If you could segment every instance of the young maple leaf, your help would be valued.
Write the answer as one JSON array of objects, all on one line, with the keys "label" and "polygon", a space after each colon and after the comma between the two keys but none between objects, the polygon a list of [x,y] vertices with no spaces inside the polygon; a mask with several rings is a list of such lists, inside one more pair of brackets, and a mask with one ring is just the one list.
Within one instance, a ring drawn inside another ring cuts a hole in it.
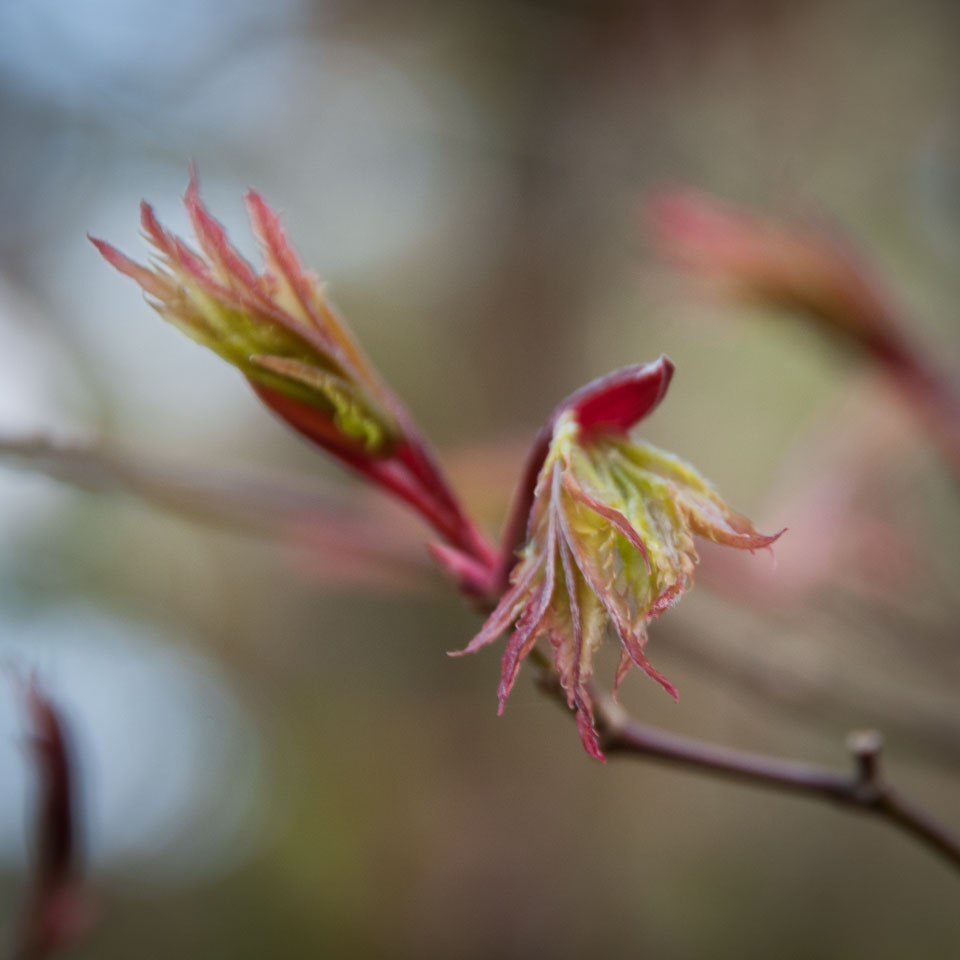
[{"label": "young maple leaf", "polygon": [[192,175],[184,200],[202,252],[195,252],[159,224],[149,203],[141,204],[141,225],[157,256],[152,269],[136,263],[106,242],[90,238],[110,264],[139,283],[158,313],[196,341],[213,350],[244,373],[267,404],[287,408],[282,398],[301,402],[314,410],[314,427],[330,443],[362,456],[387,454],[403,433],[392,408],[395,403],[331,308],[317,279],[303,270],[287,242],[277,219],[259,195],[250,190],[245,199],[267,266],[259,275],[228,241],[221,225],[207,211],[200,200],[197,179]]},{"label": "young maple leaf", "polygon": [[660,615],[691,585],[696,556],[693,535],[738,548],[753,550],[768,546],[778,537],[759,534],[748,520],[730,510],[712,486],[687,462],[631,437],[628,429],[660,403],[674,368],[664,356],[656,363],[620,371],[585,387],[558,408],[548,425],[550,439],[535,484],[524,544],[510,578],[510,585],[483,626],[462,653],[475,652],[514,626],[502,660],[499,700],[501,714],[522,663],[540,637],[547,637],[569,706],[576,709],[581,742],[592,757],[602,759],[587,682],[592,674],[594,655],[610,626],[622,645],[614,692],[629,669],[636,665],[676,698],[676,688],[651,664],[644,651],[648,621]]},{"label": "young maple leaf", "polygon": [[167,320],[241,370],[263,403],[297,431],[414,508],[454,545],[478,562],[489,563],[494,553],[461,509],[409,413],[380,378],[333,309],[316,277],[302,268],[276,216],[257,193],[250,190],[244,200],[264,258],[265,268],[259,274],[228,241],[224,230],[201,203],[196,175],[192,173],[184,201],[200,247],[199,253],[161,227],[149,203],[141,204],[141,225],[156,254],[152,267],[140,265],[106,242],[90,238],[107,261],[142,287],[150,304]]}]

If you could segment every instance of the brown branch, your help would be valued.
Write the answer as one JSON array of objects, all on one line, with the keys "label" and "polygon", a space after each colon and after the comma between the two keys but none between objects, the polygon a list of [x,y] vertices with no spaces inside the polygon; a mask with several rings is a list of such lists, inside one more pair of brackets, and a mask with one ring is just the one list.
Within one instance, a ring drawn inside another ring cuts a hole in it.
[{"label": "brown branch", "polygon": [[814,716],[819,729],[846,722],[851,716],[873,714],[873,722],[891,726],[899,742],[909,745],[912,759],[921,759],[926,763],[955,765],[960,757],[960,725],[927,699],[885,693],[882,702],[872,702],[870,691],[859,687],[844,689],[836,677],[821,677],[793,668],[786,676],[773,670],[773,664],[768,661],[741,654],[730,645],[716,643],[717,634],[715,630],[712,644],[695,632],[678,630],[662,622],[658,626],[658,642],[668,641],[674,655],[697,674],[714,682],[719,681],[739,694],[753,698],[779,711],[781,715],[790,715],[807,720]]},{"label": "brown branch", "polygon": [[[881,765],[882,739],[877,732],[867,731],[851,734],[846,744],[855,762],[853,773],[838,772],[829,768],[720,746],[647,726],[634,721],[609,695],[594,693],[594,707],[601,748],[608,755],[645,757],[711,775],[771,789],[817,798],[864,813],[873,814],[920,840],[960,871],[960,837],[922,808],[899,793],[884,777]],[[540,684],[542,689],[565,706],[567,697],[554,670],[542,673]],[[545,657],[537,657],[542,666]]]}]

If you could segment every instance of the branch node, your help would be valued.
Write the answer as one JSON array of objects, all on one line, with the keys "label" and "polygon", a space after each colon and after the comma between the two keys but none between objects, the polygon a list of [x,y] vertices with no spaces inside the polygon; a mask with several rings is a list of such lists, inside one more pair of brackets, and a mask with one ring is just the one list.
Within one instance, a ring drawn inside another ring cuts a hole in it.
[{"label": "branch node", "polygon": [[877,730],[858,730],[849,734],[847,738],[847,747],[855,762],[858,785],[875,787],[879,785],[881,777],[881,756],[883,744],[883,737]]}]

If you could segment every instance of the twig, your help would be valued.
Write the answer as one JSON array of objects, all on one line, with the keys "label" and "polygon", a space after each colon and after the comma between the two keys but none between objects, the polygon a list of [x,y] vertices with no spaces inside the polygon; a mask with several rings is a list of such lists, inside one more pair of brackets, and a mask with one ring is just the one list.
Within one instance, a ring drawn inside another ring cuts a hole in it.
[{"label": "twig", "polygon": [[78,852],[78,815],[76,805],[76,762],[69,748],[67,726],[59,710],[43,691],[34,677],[25,680],[14,672],[13,678],[21,692],[31,728],[28,745],[37,781],[35,825],[35,858],[29,890],[22,909],[19,926],[11,954],[12,960],[41,960],[59,948],[75,943],[94,922],[95,905],[81,874]]},{"label": "twig", "polygon": [[[709,774],[772,789],[806,795],[880,817],[924,843],[960,870],[960,838],[926,811],[900,794],[884,777],[881,765],[882,738],[876,731],[862,731],[849,735],[847,746],[855,762],[853,774],[837,772],[829,768],[710,744],[701,740],[663,731],[636,722],[607,694],[594,694],[594,707],[601,748],[606,754],[646,757]],[[566,706],[566,695],[560,686],[556,673],[552,671],[542,673],[540,687]],[[542,664],[546,658],[541,655],[537,660]]]},{"label": "twig", "polygon": [[60,440],[36,434],[0,434],[0,461],[25,464],[30,470],[90,491],[121,492],[183,514],[254,529],[275,526],[282,527],[314,517],[328,517],[345,510],[344,505],[332,497],[320,495],[278,478],[248,475],[223,469],[208,470],[174,462],[144,451],[127,449],[97,440]]},{"label": "twig", "polygon": [[706,641],[710,638],[688,630],[682,632],[662,622],[658,626],[658,642],[668,641],[675,656],[696,673],[715,682],[719,681],[745,695],[764,702],[782,713],[805,719],[815,717],[819,728],[845,722],[851,716],[872,714],[872,721],[891,726],[896,732],[898,740],[909,745],[912,758],[930,763],[955,765],[960,758],[960,725],[927,699],[895,696],[888,691],[879,703],[870,700],[871,691],[860,688],[843,690],[834,676],[824,677],[795,668],[775,674],[772,662],[739,654],[730,644],[717,643],[723,636],[714,629],[712,645]]},{"label": "twig", "polygon": [[0,465],[17,464],[77,488],[98,493],[120,493],[137,498],[148,505],[191,519],[253,534],[276,537],[302,560],[303,570],[329,584],[352,587],[363,585],[395,590],[416,591],[428,588],[436,572],[417,536],[417,520],[403,515],[396,507],[368,486],[346,497],[314,490],[274,475],[221,468],[207,469],[165,458],[155,453],[96,440],[62,441],[40,435],[7,435],[0,432]]}]

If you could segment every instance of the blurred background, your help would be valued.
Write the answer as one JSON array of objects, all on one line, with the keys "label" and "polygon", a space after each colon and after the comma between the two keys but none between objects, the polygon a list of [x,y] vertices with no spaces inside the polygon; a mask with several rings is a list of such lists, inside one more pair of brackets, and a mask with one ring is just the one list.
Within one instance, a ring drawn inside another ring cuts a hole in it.
[{"label": "blurred background", "polygon": [[[234,371],[163,323],[85,241],[88,231],[145,260],[136,203],[146,196],[169,227],[189,235],[180,199],[194,159],[210,206],[245,253],[256,256],[239,198],[253,185],[278,209],[305,263],[317,270],[388,381],[404,396],[491,530],[497,530],[525,444],[561,396],[612,368],[669,354],[678,367],[670,394],[643,435],[693,462],[764,531],[788,527],[776,559],[704,555],[696,590],[652,629],[648,653],[681,690],[678,707],[638,674],[623,684],[622,700],[639,719],[722,743],[842,766],[849,729],[882,728],[890,777],[949,822],[960,827],[959,513],[956,482],[870,365],[797,322],[701,296],[657,256],[644,225],[644,203],[663,185],[687,183],[773,215],[833,218],[863,245],[915,320],[913,335],[946,368],[958,369],[960,273],[960,7],[948,0],[793,2],[278,0],[0,0],[0,430],[8,439],[42,435],[112,453],[78,457],[67,472],[94,490],[79,491],[11,458],[0,465],[0,660],[38,673],[67,718],[79,767],[87,875],[101,905],[101,922],[69,957],[176,957],[955,957],[960,946],[957,875],[913,842],[870,818],[635,761],[590,762],[569,720],[522,675],[503,719],[495,717],[496,651],[453,662],[479,618],[429,570],[413,528],[269,418]],[[16,698],[0,694],[0,933],[9,939],[24,890],[32,790]],[[332,504],[382,518],[384,563],[350,556],[349,536],[332,547],[323,513]],[[615,663],[606,650],[598,675],[609,684]]]}]

